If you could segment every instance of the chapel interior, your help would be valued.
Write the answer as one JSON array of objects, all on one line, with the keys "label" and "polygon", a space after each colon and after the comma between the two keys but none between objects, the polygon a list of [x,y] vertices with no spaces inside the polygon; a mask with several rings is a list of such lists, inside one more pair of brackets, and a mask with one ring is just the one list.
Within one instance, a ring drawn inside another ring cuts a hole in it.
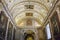
[{"label": "chapel interior", "polygon": [[0,0],[0,40],[60,40],[60,0]]}]

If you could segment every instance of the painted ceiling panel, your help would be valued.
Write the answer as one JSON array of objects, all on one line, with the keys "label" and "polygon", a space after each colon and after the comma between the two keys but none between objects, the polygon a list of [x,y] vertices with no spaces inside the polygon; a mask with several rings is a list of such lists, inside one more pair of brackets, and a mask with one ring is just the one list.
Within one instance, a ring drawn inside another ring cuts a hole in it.
[{"label": "painted ceiling panel", "polygon": [[[21,22],[21,25],[25,24],[23,22],[24,22],[24,20],[27,20],[28,18],[35,19],[36,21],[40,22],[41,27],[44,22],[44,19],[48,16],[48,13],[56,0],[5,0],[6,4],[8,5],[8,8],[10,12],[12,13],[11,15],[14,15],[12,16],[14,19],[17,25],[19,22]],[[33,13],[33,16],[32,17],[27,17],[25,14],[27,13]],[[24,20],[21,19],[24,19]],[[23,21],[23,22],[20,21]],[[26,6],[27,5],[27,6]],[[32,7],[33,7],[33,8]],[[31,8],[32,8],[32,9]],[[19,25],[20,25],[20,24]]]}]

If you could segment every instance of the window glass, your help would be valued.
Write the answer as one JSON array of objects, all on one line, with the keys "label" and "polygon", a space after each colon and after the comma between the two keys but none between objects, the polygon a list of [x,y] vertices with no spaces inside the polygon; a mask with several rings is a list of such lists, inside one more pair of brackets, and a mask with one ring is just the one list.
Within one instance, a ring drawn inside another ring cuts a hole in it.
[{"label": "window glass", "polygon": [[51,34],[49,24],[47,24],[46,29],[47,35],[47,39],[51,39]]}]

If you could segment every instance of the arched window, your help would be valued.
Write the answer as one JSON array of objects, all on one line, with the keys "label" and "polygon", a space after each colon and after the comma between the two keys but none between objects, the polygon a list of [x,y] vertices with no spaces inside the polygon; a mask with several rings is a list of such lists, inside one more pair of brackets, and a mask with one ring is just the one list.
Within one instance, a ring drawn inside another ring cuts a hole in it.
[{"label": "arched window", "polygon": [[51,33],[49,24],[47,24],[46,27],[47,39],[51,39]]}]

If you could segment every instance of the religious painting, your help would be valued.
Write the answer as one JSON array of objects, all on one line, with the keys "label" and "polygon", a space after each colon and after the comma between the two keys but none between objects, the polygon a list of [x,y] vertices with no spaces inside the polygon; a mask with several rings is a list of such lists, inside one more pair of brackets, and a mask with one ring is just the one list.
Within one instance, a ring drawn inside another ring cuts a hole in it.
[{"label": "religious painting", "polygon": [[26,16],[33,16],[33,13],[26,13]]},{"label": "religious painting", "polygon": [[34,5],[25,5],[26,9],[34,9]]},{"label": "religious painting", "polygon": [[3,38],[4,39],[6,32],[7,25],[8,19],[6,15],[5,15],[3,11],[1,11],[0,16],[0,32],[1,36],[0,34],[1,38]]},{"label": "religious painting", "polygon": [[28,27],[29,26],[32,26],[32,20],[31,19],[27,19],[26,23]]},{"label": "religious painting", "polygon": [[51,17],[51,21],[53,28],[54,35],[58,35],[59,31],[58,20],[57,12],[54,12],[54,15]]}]

